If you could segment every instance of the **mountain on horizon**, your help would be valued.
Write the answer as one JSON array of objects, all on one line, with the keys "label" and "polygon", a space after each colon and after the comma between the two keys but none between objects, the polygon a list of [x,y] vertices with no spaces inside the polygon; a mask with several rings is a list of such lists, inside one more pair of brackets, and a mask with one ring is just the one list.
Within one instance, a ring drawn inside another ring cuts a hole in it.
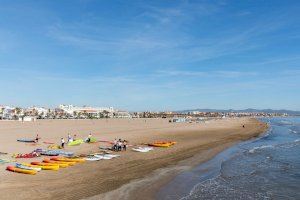
[{"label": "mountain on horizon", "polygon": [[247,109],[243,109],[239,110],[233,109],[190,109],[178,111],[177,112],[183,113],[195,111],[204,112],[245,112],[254,113],[258,112],[269,113],[279,113],[281,114],[286,113],[290,115],[300,115],[300,111],[296,111],[283,109],[276,110],[270,109],[257,109],[249,108]]}]

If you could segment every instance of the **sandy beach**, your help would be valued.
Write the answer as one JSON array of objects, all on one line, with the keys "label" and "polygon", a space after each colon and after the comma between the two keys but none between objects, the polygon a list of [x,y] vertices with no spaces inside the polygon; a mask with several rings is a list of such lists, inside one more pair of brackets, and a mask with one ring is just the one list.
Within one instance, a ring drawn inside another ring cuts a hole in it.
[{"label": "sandy beach", "polygon": [[[115,138],[120,138],[128,140],[130,145],[138,145],[159,140],[168,140],[177,141],[177,144],[169,148],[155,148],[153,152],[145,153],[132,152],[130,146],[126,152],[120,152],[121,157],[112,160],[93,162],[88,162],[57,171],[42,171],[38,175],[32,176],[5,171],[6,164],[0,166],[0,199],[81,199],[85,198],[96,199],[126,198],[131,199],[139,199],[141,194],[145,194],[143,199],[153,199],[153,191],[169,180],[167,178],[158,181],[155,177],[156,174],[163,173],[163,169],[179,166],[183,161],[187,162],[190,158],[190,165],[197,164],[206,161],[227,147],[239,141],[246,140],[259,135],[267,129],[267,125],[255,119],[245,118],[214,120],[205,123],[169,123],[167,119],[113,119],[91,120],[42,120],[34,122],[0,121],[0,151],[10,153],[28,153],[37,148],[47,148],[43,141],[59,143],[61,137],[66,137],[68,133],[77,134],[77,138],[86,138],[90,132],[99,140],[107,140],[111,141]],[[107,146],[107,142],[106,143],[84,144],[73,147],[66,147],[66,151],[72,151],[76,153],[93,153],[99,151],[99,146]],[[34,138],[37,133],[42,137],[38,145],[34,145],[22,143],[15,141],[19,138]],[[169,170],[166,177],[170,177],[179,172],[178,167],[177,170]],[[36,160],[42,160],[42,158],[17,160],[21,162]],[[149,177],[153,177],[151,181],[142,181]],[[10,156],[1,156],[2,159]],[[245,128],[241,127],[245,123]],[[158,183],[153,186],[153,182]]]}]

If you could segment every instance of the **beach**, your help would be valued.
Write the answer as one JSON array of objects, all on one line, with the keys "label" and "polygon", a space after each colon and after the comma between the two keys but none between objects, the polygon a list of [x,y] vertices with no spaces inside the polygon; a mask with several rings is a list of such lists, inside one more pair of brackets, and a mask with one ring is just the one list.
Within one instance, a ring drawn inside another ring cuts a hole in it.
[{"label": "beach", "polygon": [[[4,170],[7,165],[0,165],[0,199],[106,199],[117,198],[140,199],[142,194],[144,199],[153,199],[155,190],[165,184],[172,177],[188,166],[196,165],[209,159],[226,148],[240,141],[244,141],[257,136],[266,131],[267,125],[255,119],[249,118],[235,118],[228,119],[211,120],[205,123],[169,123],[167,119],[112,119],[90,120],[39,120],[35,122],[0,121],[0,151],[11,153],[28,153],[37,148],[47,148],[43,141],[59,143],[61,137],[67,137],[67,133],[76,134],[78,138],[86,138],[90,132],[99,140],[112,141],[119,138],[128,140],[130,145],[138,145],[160,140],[177,141],[177,144],[169,148],[156,148],[152,151],[147,153],[132,152],[130,146],[126,152],[117,152],[122,157],[110,160],[95,162],[88,162],[55,172],[51,171],[43,171],[34,176],[12,173]],[[99,151],[99,146],[105,146],[109,144],[100,142],[93,144],[84,144],[73,147],[66,147],[66,151],[71,151],[77,153],[94,153]],[[17,142],[18,138],[34,138],[37,132],[41,138],[39,144],[34,145]],[[154,177],[160,173],[164,173],[164,169],[168,169],[162,179]],[[21,162],[43,159],[41,158],[17,160]],[[183,166],[178,168],[175,166]]]}]

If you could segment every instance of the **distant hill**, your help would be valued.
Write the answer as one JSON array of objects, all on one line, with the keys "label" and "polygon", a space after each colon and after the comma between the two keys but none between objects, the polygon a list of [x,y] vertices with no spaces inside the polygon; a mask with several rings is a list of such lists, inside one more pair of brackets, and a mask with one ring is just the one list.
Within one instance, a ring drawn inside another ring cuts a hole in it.
[{"label": "distant hill", "polygon": [[265,109],[255,109],[250,108],[241,110],[227,109],[229,110],[223,109],[225,110],[219,109],[193,109],[177,111],[178,112],[183,113],[195,111],[204,112],[245,112],[254,113],[258,112],[269,113],[282,113],[280,114],[286,113],[290,115],[300,115],[300,111],[296,111],[281,109],[282,110]]}]

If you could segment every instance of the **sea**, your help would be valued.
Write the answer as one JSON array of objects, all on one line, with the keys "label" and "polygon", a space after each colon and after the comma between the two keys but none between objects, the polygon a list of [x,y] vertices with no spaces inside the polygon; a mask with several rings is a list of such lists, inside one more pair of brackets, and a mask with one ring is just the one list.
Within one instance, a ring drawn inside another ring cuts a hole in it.
[{"label": "sea", "polygon": [[251,199],[255,200],[264,199],[281,199],[288,200],[300,199],[300,118],[294,117],[287,117],[283,118],[264,118],[260,120],[269,124],[270,128],[263,136],[244,142],[238,144],[216,155],[213,159],[190,170],[182,173],[177,176],[156,194],[156,199],[161,199],[165,200],[174,199],[186,200],[203,199]]}]

